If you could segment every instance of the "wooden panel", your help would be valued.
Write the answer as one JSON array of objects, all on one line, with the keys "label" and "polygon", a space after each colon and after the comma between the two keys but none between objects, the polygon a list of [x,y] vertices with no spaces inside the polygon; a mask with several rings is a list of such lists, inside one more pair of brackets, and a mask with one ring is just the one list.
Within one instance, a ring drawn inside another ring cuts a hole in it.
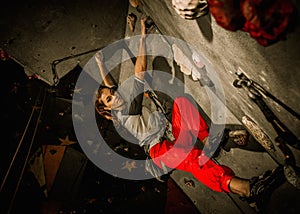
[{"label": "wooden panel", "polygon": [[46,187],[48,192],[51,191],[56,175],[60,165],[65,152],[66,147],[65,146],[49,145],[43,145],[44,166],[45,171]]}]

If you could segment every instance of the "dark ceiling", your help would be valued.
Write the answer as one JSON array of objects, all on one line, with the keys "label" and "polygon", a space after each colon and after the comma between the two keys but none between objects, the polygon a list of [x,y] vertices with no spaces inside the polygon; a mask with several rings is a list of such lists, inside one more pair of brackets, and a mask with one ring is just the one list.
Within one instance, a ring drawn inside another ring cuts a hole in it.
[{"label": "dark ceiling", "polygon": [[0,27],[1,31],[0,40],[0,48],[9,54],[24,68],[27,75],[37,74],[39,77],[50,85],[54,85],[53,76],[53,63],[58,60],[61,61],[54,66],[58,76],[60,78],[78,65],[83,66],[97,50],[124,37],[128,6],[128,2],[123,0],[65,0],[61,1],[55,0],[46,1],[31,0],[27,1],[6,1],[1,3],[2,11],[0,15]]}]

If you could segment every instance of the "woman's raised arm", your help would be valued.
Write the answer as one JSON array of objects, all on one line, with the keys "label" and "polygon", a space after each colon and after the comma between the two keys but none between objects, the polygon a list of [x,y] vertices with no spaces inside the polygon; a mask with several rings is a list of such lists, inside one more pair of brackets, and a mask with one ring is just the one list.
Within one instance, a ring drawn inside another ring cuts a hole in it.
[{"label": "woman's raised arm", "polygon": [[102,60],[103,60],[103,58],[99,52],[97,52],[95,58],[100,71],[100,74],[103,80],[104,85],[108,87],[111,87],[115,85],[114,81],[110,73],[108,72],[107,74],[106,70],[108,69],[106,69],[104,64]]},{"label": "woman's raised arm", "polygon": [[147,64],[146,49],[146,23],[147,17],[141,19],[141,35],[139,47],[138,54],[136,61],[135,67],[134,68],[135,76],[141,80],[143,81],[144,79],[145,72],[147,68]]}]

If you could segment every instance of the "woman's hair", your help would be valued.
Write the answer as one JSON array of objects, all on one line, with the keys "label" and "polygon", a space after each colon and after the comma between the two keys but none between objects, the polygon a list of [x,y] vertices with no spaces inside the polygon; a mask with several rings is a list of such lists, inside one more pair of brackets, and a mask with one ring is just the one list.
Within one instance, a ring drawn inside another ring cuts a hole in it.
[{"label": "woman's hair", "polygon": [[111,110],[107,109],[105,109],[106,105],[101,101],[99,101],[99,97],[100,98],[104,88],[107,88],[111,90],[111,89],[116,90],[117,87],[116,86],[110,87],[101,85],[95,95],[95,108],[98,114],[103,117],[107,119],[112,120]]}]

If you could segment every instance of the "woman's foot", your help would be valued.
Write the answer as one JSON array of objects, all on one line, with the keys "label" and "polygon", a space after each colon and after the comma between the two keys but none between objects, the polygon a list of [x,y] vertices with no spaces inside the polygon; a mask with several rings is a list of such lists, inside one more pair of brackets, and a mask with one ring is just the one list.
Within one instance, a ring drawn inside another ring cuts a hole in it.
[{"label": "woman's foot", "polygon": [[241,199],[248,202],[249,206],[254,207],[255,211],[259,212],[263,211],[267,204],[271,196],[272,192],[287,180],[285,178],[283,167],[280,166],[276,168],[275,169],[266,171],[263,175],[251,178],[250,181],[250,192],[249,197],[241,197]]}]

